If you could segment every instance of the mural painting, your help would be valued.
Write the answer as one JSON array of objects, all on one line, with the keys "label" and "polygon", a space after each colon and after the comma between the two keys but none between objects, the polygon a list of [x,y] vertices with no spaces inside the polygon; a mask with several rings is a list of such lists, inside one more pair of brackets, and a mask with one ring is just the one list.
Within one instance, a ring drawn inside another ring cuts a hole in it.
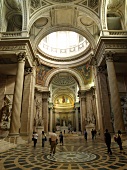
[{"label": "mural painting", "polygon": [[44,85],[44,77],[46,76],[47,72],[48,72],[52,69],[51,68],[43,65],[39,65],[37,68],[36,73],[37,77],[36,75],[36,83],[42,85]]},{"label": "mural painting", "polygon": [[88,84],[92,82],[92,68],[87,62],[86,64],[77,68],[78,70],[81,74],[84,80],[85,85]]},{"label": "mural painting", "polygon": [[60,96],[56,99],[55,104],[72,104],[72,103],[71,99],[67,96],[63,96],[65,95],[61,96]]}]

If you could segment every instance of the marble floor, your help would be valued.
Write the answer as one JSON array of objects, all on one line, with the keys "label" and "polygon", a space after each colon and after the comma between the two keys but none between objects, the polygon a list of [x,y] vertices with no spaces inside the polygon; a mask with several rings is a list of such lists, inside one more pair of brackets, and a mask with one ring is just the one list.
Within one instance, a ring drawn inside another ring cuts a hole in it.
[{"label": "marble floor", "polygon": [[58,143],[55,156],[53,157],[49,155],[50,151],[50,146],[48,141],[45,142],[45,146],[43,149],[41,146],[41,139],[38,140],[36,148],[33,147],[33,143],[19,145],[15,148],[10,149],[7,151],[0,153],[0,170],[84,170],[82,169],[91,170],[109,170],[113,169],[120,170],[127,170],[127,140],[126,136],[123,142],[124,153],[120,153],[118,145],[113,140],[112,145],[112,150],[113,154],[111,155],[107,154],[107,149],[104,142],[102,141],[98,138],[93,141],[90,138],[86,143],[83,136],[68,135],[64,137],[64,145],[62,146]]}]

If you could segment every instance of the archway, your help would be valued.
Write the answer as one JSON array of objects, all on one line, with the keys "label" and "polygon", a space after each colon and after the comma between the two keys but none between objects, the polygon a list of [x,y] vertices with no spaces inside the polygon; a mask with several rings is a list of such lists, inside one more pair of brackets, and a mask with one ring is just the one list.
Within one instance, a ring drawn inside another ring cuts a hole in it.
[{"label": "archway", "polygon": [[63,131],[64,133],[73,132],[79,131],[80,121],[80,112],[76,113],[75,108],[77,105],[78,103],[78,109],[79,107],[79,96],[78,98],[79,85],[75,78],[71,73],[67,72],[58,72],[60,73],[56,73],[52,78],[49,84],[50,95],[49,104],[49,118],[50,122],[49,126],[50,132],[53,128],[54,129],[58,131]]}]

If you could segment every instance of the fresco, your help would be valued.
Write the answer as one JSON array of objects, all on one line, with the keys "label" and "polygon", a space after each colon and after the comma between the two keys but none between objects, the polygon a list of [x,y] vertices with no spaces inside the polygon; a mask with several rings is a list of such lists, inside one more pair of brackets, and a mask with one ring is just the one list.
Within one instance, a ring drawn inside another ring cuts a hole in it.
[{"label": "fresco", "polygon": [[44,77],[46,76],[47,72],[51,70],[52,68],[42,65],[40,65],[37,67],[36,74],[36,83],[42,85],[44,85]]},{"label": "fresco", "polygon": [[58,107],[63,108],[61,107],[66,108],[70,108],[74,106],[74,102],[71,97],[70,97],[66,95],[60,95],[62,96],[58,96],[55,100],[54,103],[54,107],[57,108],[57,107],[60,108]]},{"label": "fresco", "polygon": [[87,62],[85,65],[78,67],[77,68],[77,69],[80,73],[82,76],[84,80],[84,83],[85,85],[91,83],[92,81],[92,68]]},{"label": "fresco", "polygon": [[70,98],[71,97],[65,96],[64,95],[59,97],[58,97],[55,102],[55,104],[71,104],[72,102]]}]

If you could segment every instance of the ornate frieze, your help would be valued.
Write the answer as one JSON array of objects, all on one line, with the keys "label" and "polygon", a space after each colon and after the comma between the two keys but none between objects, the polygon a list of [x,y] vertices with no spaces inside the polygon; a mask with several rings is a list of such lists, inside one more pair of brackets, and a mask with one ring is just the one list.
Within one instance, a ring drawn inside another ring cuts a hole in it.
[{"label": "ornate frieze", "polygon": [[15,45],[13,46],[0,46],[0,51],[7,51],[20,50],[24,50],[25,49],[25,45],[18,45],[20,46],[16,45],[18,46]]},{"label": "ornate frieze", "polygon": [[104,53],[105,55],[108,54],[109,56],[109,53],[107,52],[112,51],[113,54],[115,51],[116,55],[117,53],[121,53],[123,51],[125,53],[127,53],[127,39],[121,38],[122,39],[117,38],[115,39],[109,38],[111,39],[101,39],[100,43],[98,43],[98,46],[96,52],[95,50],[95,55],[94,55],[96,59],[98,67],[105,58]]},{"label": "ornate frieze", "polygon": [[76,1],[77,0],[50,0],[53,2],[66,3],[68,3]]}]

